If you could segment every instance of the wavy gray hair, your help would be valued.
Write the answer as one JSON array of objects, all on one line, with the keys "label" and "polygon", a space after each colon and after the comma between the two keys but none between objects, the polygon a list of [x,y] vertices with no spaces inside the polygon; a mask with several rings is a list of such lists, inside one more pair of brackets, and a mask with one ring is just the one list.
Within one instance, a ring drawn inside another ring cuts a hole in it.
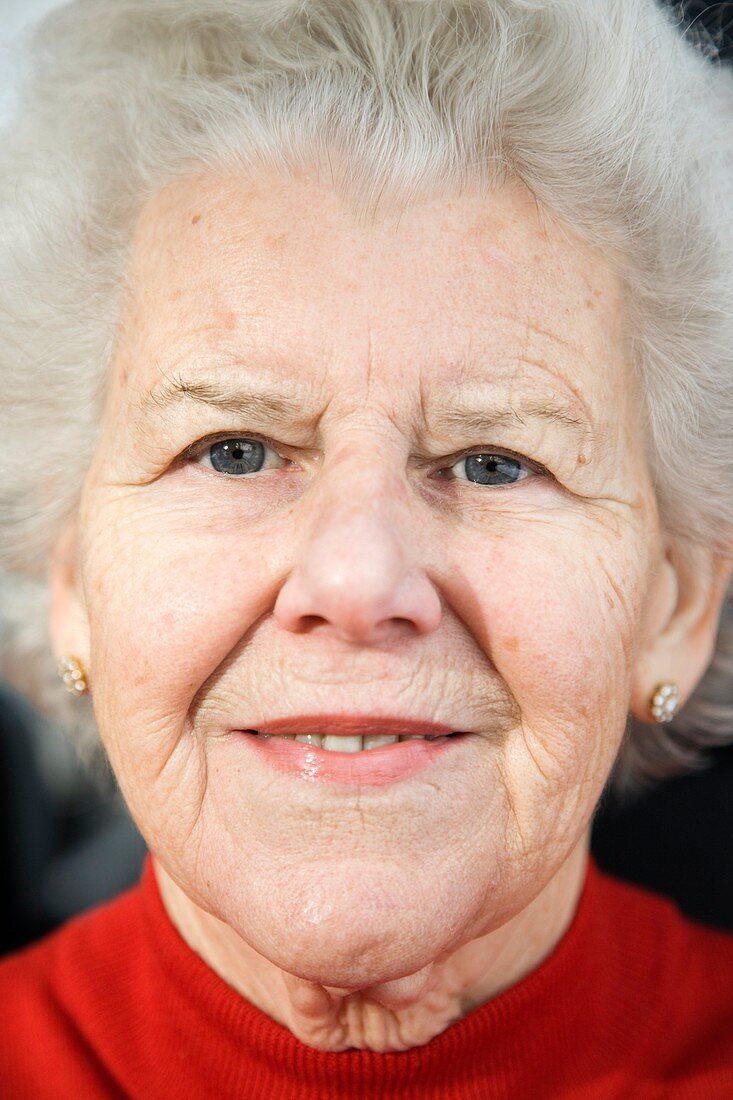
[{"label": "wavy gray hair", "polygon": [[[315,162],[328,170],[362,221],[374,217],[382,201],[406,203],[424,194],[481,186],[488,192],[512,174],[585,239],[619,256],[627,293],[633,362],[643,381],[649,457],[664,525],[690,550],[700,543],[729,551],[733,520],[733,285],[733,75],[711,57],[710,41],[680,33],[681,16],[642,0],[77,0],[45,18],[31,44],[31,73],[0,151],[0,386],[0,576],[2,673],[49,717],[73,732],[82,749],[98,739],[90,699],[71,701],[58,682],[48,637],[46,567],[51,546],[65,520],[73,514],[98,431],[132,228],[142,202],[173,177],[208,167],[289,171]],[[707,749],[733,736],[733,623],[728,599],[710,669],[676,720],[668,726],[629,721],[609,785],[627,793],[667,776],[705,766]]]}]

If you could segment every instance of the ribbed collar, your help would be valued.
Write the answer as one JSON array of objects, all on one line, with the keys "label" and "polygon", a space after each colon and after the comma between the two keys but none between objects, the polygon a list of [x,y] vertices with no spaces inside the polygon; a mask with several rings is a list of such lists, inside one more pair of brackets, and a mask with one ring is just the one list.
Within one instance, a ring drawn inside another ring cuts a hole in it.
[{"label": "ribbed collar", "polygon": [[304,1097],[370,1097],[431,1098],[541,1095],[542,1083],[621,1081],[638,1065],[661,1023],[645,992],[651,988],[662,994],[663,964],[646,922],[628,902],[635,889],[602,874],[590,855],[579,903],[569,928],[551,954],[524,979],[458,1021],[423,1046],[399,1053],[378,1053],[359,1049],[330,1054],[309,1047],[226,984],[183,940],[164,909],[150,856],[146,862],[140,886],[144,929],[136,966],[146,969],[145,986],[154,991],[154,1010],[163,1027],[155,1027],[149,1058],[186,1064],[192,1095],[239,1095],[300,1100]]}]

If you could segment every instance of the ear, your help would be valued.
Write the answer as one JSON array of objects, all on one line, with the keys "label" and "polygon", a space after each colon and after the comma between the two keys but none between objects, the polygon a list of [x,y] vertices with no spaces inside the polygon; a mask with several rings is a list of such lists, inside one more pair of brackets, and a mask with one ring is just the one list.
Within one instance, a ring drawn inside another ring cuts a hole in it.
[{"label": "ear", "polygon": [[689,699],[710,664],[714,653],[719,623],[733,568],[733,555],[698,547],[685,547],[684,553],[674,541],[669,540],[653,580],[647,604],[646,629],[638,653],[632,682],[631,713],[640,721],[650,723],[654,721],[649,709],[649,699],[657,685],[666,681],[675,682],[680,692],[682,706]]},{"label": "ear", "polygon": [[76,519],[68,522],[54,544],[49,561],[48,574],[49,604],[49,630],[53,651],[57,662],[63,656],[73,656],[79,659],[86,670],[90,672],[90,633],[78,564],[78,542]]}]

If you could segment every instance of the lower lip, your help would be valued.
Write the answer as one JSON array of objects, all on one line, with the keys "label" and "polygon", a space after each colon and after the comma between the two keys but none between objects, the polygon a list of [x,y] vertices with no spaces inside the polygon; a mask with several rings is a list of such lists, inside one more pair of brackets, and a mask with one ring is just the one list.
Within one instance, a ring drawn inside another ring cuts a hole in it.
[{"label": "lower lip", "polygon": [[412,777],[447,754],[454,752],[474,734],[454,734],[434,741],[418,740],[396,742],[388,746],[351,753],[326,750],[277,736],[267,739],[242,731],[232,731],[235,737],[245,740],[263,762],[283,773],[305,779],[350,784],[365,784],[381,786]]}]

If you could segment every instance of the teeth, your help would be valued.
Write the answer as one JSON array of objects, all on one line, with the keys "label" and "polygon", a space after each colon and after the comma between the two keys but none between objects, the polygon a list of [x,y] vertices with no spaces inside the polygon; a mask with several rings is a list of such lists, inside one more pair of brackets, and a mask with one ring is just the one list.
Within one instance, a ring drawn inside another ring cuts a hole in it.
[{"label": "teeth", "polygon": [[307,734],[305,735],[286,735],[289,739],[313,746],[321,747],[322,738],[320,734]]},{"label": "teeth", "polygon": [[374,748],[378,748],[392,744],[398,741],[402,741],[407,738],[402,737],[383,735],[366,735],[361,738],[363,745],[363,749],[368,750]]},{"label": "teeth", "polygon": [[327,735],[322,737],[321,747],[326,750],[353,753],[360,752],[363,748],[363,738],[360,736],[331,736]]},{"label": "teeth", "polygon": [[[435,740],[438,735],[423,736],[419,735],[403,735],[397,736],[383,735],[345,736],[312,734],[303,735],[277,735],[285,739],[298,742],[329,751],[336,751],[353,753],[388,746],[398,741],[425,740]],[[273,735],[264,735],[258,732],[258,736],[268,739]]]}]

